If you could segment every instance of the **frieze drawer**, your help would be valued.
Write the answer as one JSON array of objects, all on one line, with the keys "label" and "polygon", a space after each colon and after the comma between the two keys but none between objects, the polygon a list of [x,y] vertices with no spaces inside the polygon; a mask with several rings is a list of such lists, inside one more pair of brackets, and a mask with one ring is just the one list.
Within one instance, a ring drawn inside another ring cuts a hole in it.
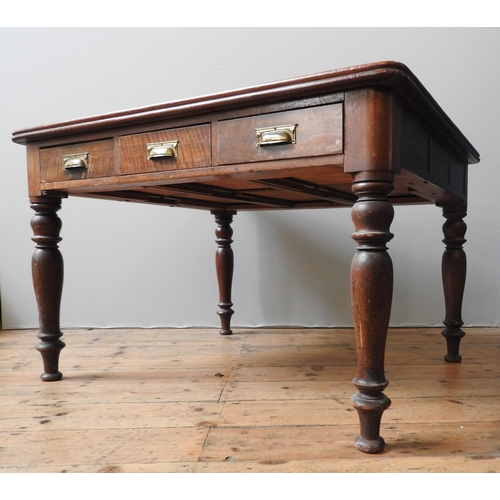
[{"label": "frieze drawer", "polygon": [[205,167],[211,165],[211,140],[210,125],[204,125],[178,128],[125,136],[120,137],[120,166],[122,174],[131,174]]},{"label": "frieze drawer", "polygon": [[230,164],[339,154],[343,153],[343,108],[342,103],[334,104],[247,117],[222,121],[219,125],[219,164]]},{"label": "frieze drawer", "polygon": [[79,179],[96,178],[116,175],[119,173],[115,165],[114,158],[114,143],[112,139],[99,141],[74,144],[56,147],[46,148],[40,150],[40,174],[42,183],[53,182],[78,180]]}]

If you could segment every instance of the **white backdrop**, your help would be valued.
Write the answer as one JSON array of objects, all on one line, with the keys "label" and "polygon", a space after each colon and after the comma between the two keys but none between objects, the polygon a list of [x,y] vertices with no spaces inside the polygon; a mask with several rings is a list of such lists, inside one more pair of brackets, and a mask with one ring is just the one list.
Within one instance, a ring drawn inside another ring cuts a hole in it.
[{"label": "white backdrop", "polygon": [[[0,159],[0,279],[3,329],[37,327],[37,311],[32,288],[30,263],[32,248],[24,148],[11,142],[11,131],[21,128],[211,93],[373,61],[396,60],[408,65],[481,154],[481,163],[470,168],[470,194],[466,251],[469,267],[463,314],[466,325],[495,326],[500,325],[499,200],[495,193],[500,181],[499,59],[500,29],[300,28],[139,28],[65,28],[39,29],[1,28],[0,37],[1,154]],[[63,222],[61,250],[65,260],[65,280],[62,308],[62,327],[93,327],[218,326],[217,305],[218,297],[214,267],[215,223],[208,212],[72,198],[64,201],[60,216]],[[353,230],[349,209],[291,212],[239,213],[233,222],[235,262],[233,326],[281,325],[328,326],[350,326],[349,266],[356,247],[350,236]],[[440,325],[444,316],[440,271],[442,250],[442,210],[432,206],[398,207],[392,229],[396,236],[389,245],[396,272],[392,326]],[[267,48],[284,42],[289,50],[280,56]]]}]

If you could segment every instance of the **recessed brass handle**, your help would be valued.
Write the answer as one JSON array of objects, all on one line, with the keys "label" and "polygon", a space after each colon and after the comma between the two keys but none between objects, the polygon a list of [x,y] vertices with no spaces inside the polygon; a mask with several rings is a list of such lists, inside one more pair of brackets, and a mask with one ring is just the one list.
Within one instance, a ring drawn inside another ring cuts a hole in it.
[{"label": "recessed brass handle", "polygon": [[62,157],[63,161],[63,165],[66,170],[88,168],[88,160],[89,152],[81,153],[66,155]]},{"label": "recessed brass handle", "polygon": [[147,144],[148,160],[153,160],[157,158],[172,157],[178,158],[178,139],[173,141],[162,142],[156,143],[151,143]]},{"label": "recessed brass handle", "polygon": [[296,130],[297,124],[292,125],[288,125],[272,127],[260,128],[255,128],[256,136],[256,147],[284,144],[296,144]]}]

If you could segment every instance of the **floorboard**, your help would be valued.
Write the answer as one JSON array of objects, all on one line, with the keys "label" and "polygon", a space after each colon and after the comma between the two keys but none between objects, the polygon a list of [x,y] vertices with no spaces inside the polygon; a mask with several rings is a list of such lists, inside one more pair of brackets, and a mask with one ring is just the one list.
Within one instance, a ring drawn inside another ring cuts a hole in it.
[{"label": "floorboard", "polygon": [[194,472],[198,473],[277,472],[460,472],[479,473],[500,472],[500,328],[469,328],[462,344],[463,363],[451,364],[443,362],[445,345],[438,328],[390,329],[386,356],[387,394],[393,402],[384,415],[381,432],[388,445],[380,455],[364,455],[353,448],[353,441],[358,432],[357,414],[348,400],[355,390],[351,381],[355,373],[355,343],[352,329],[237,329],[232,337],[221,337],[215,329],[82,329],[65,331],[61,363],[64,379],[56,383],[40,382],[41,358],[35,347],[35,330],[0,330],[0,473],[54,472]]}]

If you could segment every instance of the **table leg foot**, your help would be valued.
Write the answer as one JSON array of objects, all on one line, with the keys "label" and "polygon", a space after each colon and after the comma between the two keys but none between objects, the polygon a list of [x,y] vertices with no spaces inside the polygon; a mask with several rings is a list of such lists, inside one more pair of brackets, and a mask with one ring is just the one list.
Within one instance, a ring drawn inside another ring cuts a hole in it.
[{"label": "table leg foot", "polygon": [[393,236],[389,231],[394,215],[394,209],[387,197],[393,189],[393,173],[370,171],[355,174],[352,188],[358,199],[352,210],[352,217],[356,232],[351,236],[359,244],[351,266],[351,292],[357,350],[357,374],[353,381],[358,391],[350,400],[358,413],[360,424],[360,435],[356,438],[355,445],[358,450],[367,453],[380,453],[384,448],[384,440],[379,436],[382,413],[390,406],[391,400],[382,393],[388,384],[384,372],[385,348],[392,302],[393,278],[392,262],[387,250],[386,244]]},{"label": "table leg foot", "polygon": [[459,353],[460,343],[465,334],[461,328],[463,324],[461,315],[466,276],[466,255],[463,249],[463,244],[467,241],[464,237],[467,229],[463,219],[466,215],[466,204],[443,206],[443,216],[447,219],[443,226],[444,242],[446,246],[442,260],[442,274],[446,313],[444,324],[446,328],[441,333],[446,338],[447,348],[447,353],[444,358],[446,362],[458,363],[463,359]]},{"label": "table leg foot", "polygon": [[219,308],[218,313],[221,323],[220,335],[231,335],[232,331],[230,326],[231,318],[234,313],[232,308],[233,304],[231,298],[232,283],[234,263],[233,251],[231,247],[233,231],[231,225],[235,211],[212,211],[217,225],[216,232],[216,242],[218,246],[216,253],[216,268],[219,291]]},{"label": "table leg foot", "polygon": [[379,453],[383,451],[385,447],[385,442],[383,438],[379,436],[379,437],[373,440],[369,440],[361,437],[362,436],[358,436],[355,440],[355,448],[362,452],[370,454],[375,454]]},{"label": "table leg foot", "polygon": [[373,454],[383,452],[385,445],[385,441],[380,435],[380,426],[383,413],[390,405],[392,401],[380,391],[378,394],[367,394],[360,391],[351,397],[351,401],[358,413],[360,424],[360,434],[355,440],[355,447],[361,452]]},{"label": "table leg foot", "polygon": [[462,355],[458,354],[460,342],[458,341],[450,341],[450,339],[446,339],[447,341],[447,347],[448,353],[444,356],[444,360],[447,362],[454,363],[458,363],[462,361]]},{"label": "table leg foot", "polygon": [[57,244],[62,240],[59,236],[61,226],[61,222],[57,215],[57,211],[61,208],[61,197],[33,197],[31,201],[31,207],[35,212],[31,224],[34,234],[35,249],[32,260],[32,269],[33,281],[38,308],[40,329],[37,335],[40,341],[35,347],[41,354],[43,362],[44,372],[40,378],[44,381],[56,381],[62,379],[62,374],[59,370],[59,359],[60,351],[66,346],[60,339],[62,335],[60,329],[60,309],[63,281],[63,260]]},{"label": "table leg foot", "polygon": [[59,342],[54,342],[50,343],[44,342],[39,342],[35,348],[42,356],[44,372],[40,375],[40,379],[46,382],[55,382],[62,379],[62,373],[58,370],[59,364],[59,354],[61,353],[61,349],[66,345],[61,341]]}]

